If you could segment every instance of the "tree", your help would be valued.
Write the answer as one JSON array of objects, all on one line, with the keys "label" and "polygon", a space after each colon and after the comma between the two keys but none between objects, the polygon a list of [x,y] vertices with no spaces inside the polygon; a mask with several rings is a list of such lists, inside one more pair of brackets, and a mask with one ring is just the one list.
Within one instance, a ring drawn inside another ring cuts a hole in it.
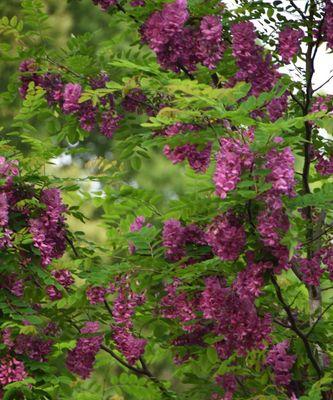
[{"label": "tree", "polygon": [[[0,101],[7,108],[20,97],[21,106],[14,117],[2,130],[0,168],[1,334],[0,381],[3,399],[105,399],[119,394],[129,399],[332,399],[333,353],[330,330],[333,316],[332,175],[332,97],[313,85],[314,67],[320,45],[333,49],[333,2],[309,0],[300,5],[293,1],[238,1],[227,5],[217,0],[131,1],[93,0],[92,9],[97,5],[117,35],[113,39],[98,44],[92,32],[70,37],[65,49],[56,47],[50,33],[49,18],[41,0],[22,0],[19,15],[1,18],[1,59],[18,67]],[[99,141],[108,151],[91,163],[89,180],[99,183],[100,192],[85,192],[79,179],[61,178],[47,173],[44,167],[62,154],[83,160],[91,157],[91,144]],[[183,190],[177,196],[158,187],[149,189],[133,180],[133,170],[139,177],[141,167],[162,152],[169,162],[167,169],[183,174]],[[71,229],[70,218],[85,219],[77,202],[80,197],[93,202],[109,235],[105,243],[90,242],[82,232]],[[97,377],[84,385],[81,379],[89,379],[95,367],[116,366],[106,386]],[[289,65],[295,73],[283,75],[281,67]],[[65,202],[72,195],[72,206]],[[157,371],[162,365],[164,376]]]}]

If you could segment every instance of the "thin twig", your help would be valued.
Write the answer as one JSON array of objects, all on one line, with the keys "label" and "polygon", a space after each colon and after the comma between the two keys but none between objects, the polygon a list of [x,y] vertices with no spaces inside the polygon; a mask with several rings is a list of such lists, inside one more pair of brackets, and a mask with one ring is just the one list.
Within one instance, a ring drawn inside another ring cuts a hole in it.
[{"label": "thin twig", "polygon": [[306,337],[309,337],[312,332],[323,316],[333,305],[333,303],[332,303],[328,305],[320,314],[316,320],[313,324],[310,329],[306,335]]}]

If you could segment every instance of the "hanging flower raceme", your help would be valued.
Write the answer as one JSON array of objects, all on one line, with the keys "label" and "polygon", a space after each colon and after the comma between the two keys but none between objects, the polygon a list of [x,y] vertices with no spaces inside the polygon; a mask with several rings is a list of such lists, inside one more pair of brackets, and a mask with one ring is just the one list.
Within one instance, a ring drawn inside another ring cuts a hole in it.
[{"label": "hanging flower raceme", "polygon": [[103,341],[103,335],[98,335],[96,336],[86,337],[82,337],[78,339],[76,346],[73,350],[69,351],[66,361],[67,368],[73,373],[78,374],[81,378],[85,379],[89,378],[93,368],[95,361],[96,355],[99,351]]},{"label": "hanging flower raceme", "polygon": [[216,217],[206,230],[205,237],[208,245],[211,246],[214,254],[224,261],[233,261],[237,259],[241,253],[246,243],[246,236],[245,231],[240,221],[231,210],[226,213]]},{"label": "hanging flower raceme", "polygon": [[333,155],[327,156],[324,155],[319,152],[317,152],[317,162],[315,166],[316,170],[320,175],[325,176],[332,175],[333,173]]},{"label": "hanging flower raceme", "polygon": [[131,290],[128,278],[124,277],[117,281],[111,290],[116,292],[117,296],[113,304],[112,315],[114,322],[111,327],[111,335],[118,349],[124,356],[130,365],[135,364],[143,354],[147,342],[145,339],[137,337],[133,332],[133,323],[132,319],[135,313],[135,309],[139,306],[144,304],[145,300],[145,296],[142,294],[135,293]]},{"label": "hanging flower raceme", "polygon": [[39,217],[35,218],[29,220],[29,229],[33,237],[34,242],[34,246],[40,250],[42,267],[50,264],[53,259],[60,258],[64,254],[66,247],[66,239],[65,220],[64,215],[66,208],[61,201],[60,192],[58,189],[46,189],[41,192],[40,202],[45,206],[45,209],[41,212]]},{"label": "hanging flower raceme", "polygon": [[324,29],[325,39],[327,42],[327,46],[331,49],[333,49],[333,4],[331,0],[326,0],[325,18],[324,21]]},{"label": "hanging flower raceme", "polygon": [[28,375],[25,369],[24,363],[15,358],[7,357],[0,359],[0,384],[2,387],[14,382],[18,382],[24,380]]},{"label": "hanging flower raceme", "polygon": [[226,286],[225,281],[219,277],[211,276],[206,279],[205,284],[205,288],[202,293],[200,307],[203,313],[204,318],[210,320],[214,323],[213,331],[215,335],[223,337],[222,340],[216,343],[216,349],[221,359],[227,359],[235,351],[240,355],[245,355],[252,349],[261,349],[265,348],[265,341],[269,340],[271,329],[271,318],[268,313],[262,318],[258,316],[256,308],[253,302],[248,297],[242,298],[231,288]]},{"label": "hanging flower raceme", "polygon": [[184,68],[191,72],[196,70],[196,64],[201,63],[211,69],[215,68],[217,63],[221,60],[225,47],[222,38],[222,27],[220,19],[214,16],[206,16],[201,20],[199,28],[185,25],[188,21],[189,17],[186,0],[177,0],[172,3],[166,3],[161,11],[155,11],[144,24],[141,29],[142,38],[157,55],[158,61],[163,68],[178,72]]},{"label": "hanging flower raceme", "polygon": [[290,371],[295,363],[296,356],[287,354],[290,344],[288,340],[286,340],[273,346],[268,353],[266,360],[266,364],[270,366],[273,370],[275,383],[280,386],[286,386],[290,384],[291,379],[291,375]]},{"label": "hanging flower raceme", "polygon": [[251,83],[251,94],[257,96],[264,92],[271,91],[280,76],[280,75],[277,71],[277,67],[271,65],[271,59],[269,55],[265,57],[263,54],[262,48],[255,43],[257,38],[255,31],[255,28],[252,22],[243,22],[232,25],[231,29],[232,37],[232,51],[239,69],[235,77],[236,81],[245,81]]},{"label": "hanging flower raceme", "polygon": [[254,159],[254,155],[250,150],[247,144],[242,143],[239,139],[223,138],[220,141],[220,149],[216,157],[216,167],[213,179],[216,187],[216,194],[223,199],[226,197],[228,192],[234,190],[241,178],[241,174],[247,169],[251,168]]},{"label": "hanging flower raceme", "polygon": [[289,64],[294,56],[299,52],[300,48],[300,42],[304,36],[304,32],[300,29],[295,29],[288,27],[284,29],[279,33],[279,42],[278,51],[284,63]]},{"label": "hanging flower raceme", "polygon": [[103,11],[107,11],[110,7],[116,4],[117,4],[117,0],[92,0],[94,4],[100,7]]}]

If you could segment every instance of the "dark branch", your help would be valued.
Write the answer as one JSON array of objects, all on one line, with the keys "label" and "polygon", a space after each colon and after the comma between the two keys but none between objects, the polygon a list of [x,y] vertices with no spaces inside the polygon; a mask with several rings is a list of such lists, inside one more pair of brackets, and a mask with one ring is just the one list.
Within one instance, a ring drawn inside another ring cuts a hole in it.
[{"label": "dark branch", "polygon": [[322,371],[319,365],[314,356],[309,342],[306,335],[298,328],[296,321],[289,306],[288,306],[283,297],[281,289],[277,282],[277,281],[274,275],[271,275],[271,280],[273,284],[278,298],[280,302],[288,317],[289,323],[290,323],[290,327],[295,333],[302,341],[309,359],[317,373],[318,377],[320,378],[323,376]]}]

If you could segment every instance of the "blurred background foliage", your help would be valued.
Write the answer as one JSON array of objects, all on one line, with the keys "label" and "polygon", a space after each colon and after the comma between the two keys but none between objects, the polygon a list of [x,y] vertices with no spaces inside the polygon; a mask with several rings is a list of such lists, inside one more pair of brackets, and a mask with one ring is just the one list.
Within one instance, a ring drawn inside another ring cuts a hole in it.
[{"label": "blurred background foliage", "polygon": [[[96,55],[104,64],[127,49],[129,43],[137,43],[139,39],[133,26],[128,26],[117,12],[111,16],[93,5],[90,0],[44,0],[45,11],[49,16],[48,23],[49,29],[46,43],[48,54],[59,53],[68,47],[68,42],[78,37],[86,37],[88,49],[86,51]],[[105,242],[106,234],[100,218],[102,213],[96,202],[90,201],[96,196],[104,195],[105,185],[99,181],[93,182],[87,178],[91,175],[97,175],[104,170],[110,171],[113,161],[117,159],[117,149],[113,149],[113,143],[95,130],[87,137],[85,141],[74,145],[78,147],[78,151],[75,156],[61,155],[57,159],[51,160],[46,172],[62,178],[79,178],[82,191],[80,198],[75,192],[70,192],[65,200],[70,205],[76,204],[87,218],[86,222],[82,224],[76,220],[69,221],[73,230],[83,230],[89,239],[99,242]],[[185,175],[179,173],[185,166],[172,166],[159,151],[151,150],[140,167],[140,174],[129,164],[124,175],[124,182],[134,187],[139,186],[144,189],[157,190],[161,194],[159,206],[163,206],[168,198],[176,198],[183,193]],[[1,79],[0,84],[0,126],[9,127],[18,111],[22,101],[19,96],[11,96],[10,106],[8,93],[18,90],[18,76],[17,71],[20,60],[9,59],[0,64]],[[22,12],[20,0],[14,0],[9,2],[0,2],[0,17],[5,16],[10,18],[15,15],[19,18]],[[40,134],[40,138],[47,137],[48,133],[44,118],[33,120],[33,125]],[[18,143],[19,148],[24,149],[24,143]],[[36,47],[43,44],[36,42]],[[71,143],[66,144],[73,148]],[[102,156],[105,161],[100,161]]]}]

